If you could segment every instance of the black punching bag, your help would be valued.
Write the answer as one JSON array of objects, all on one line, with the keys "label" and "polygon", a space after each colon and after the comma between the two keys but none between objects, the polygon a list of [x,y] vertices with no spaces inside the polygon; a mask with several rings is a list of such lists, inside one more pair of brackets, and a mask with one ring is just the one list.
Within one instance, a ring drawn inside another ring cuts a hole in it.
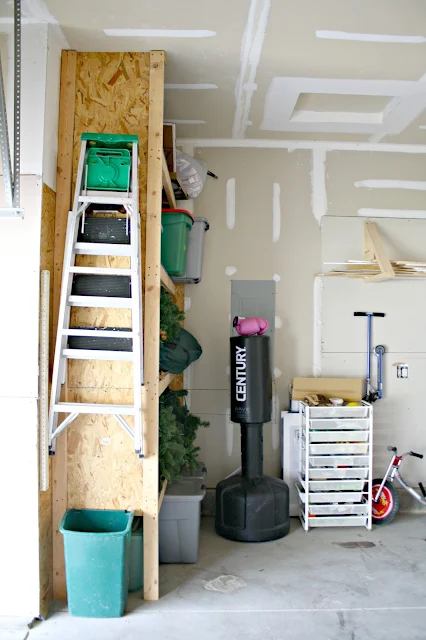
[{"label": "black punching bag", "polygon": [[216,532],[224,537],[245,542],[257,542],[277,539],[287,534],[290,526],[289,511],[289,493],[287,485],[280,479],[263,476],[263,423],[271,421],[272,387],[272,379],[270,359],[270,341],[268,336],[234,336],[230,339],[231,351],[230,355],[231,369],[231,421],[241,423],[241,474],[232,476],[219,483],[216,489]]}]

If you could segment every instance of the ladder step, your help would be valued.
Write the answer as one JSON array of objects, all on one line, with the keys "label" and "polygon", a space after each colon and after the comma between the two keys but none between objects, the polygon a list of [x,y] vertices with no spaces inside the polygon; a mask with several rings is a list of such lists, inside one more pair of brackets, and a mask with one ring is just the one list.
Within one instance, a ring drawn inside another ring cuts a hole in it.
[{"label": "ladder step", "polygon": [[132,351],[110,351],[91,349],[74,349],[66,348],[62,350],[62,355],[70,359],[99,360],[134,361],[134,355]]},{"label": "ladder step", "polygon": [[131,276],[132,274],[131,269],[122,268],[100,267],[72,266],[74,267],[70,267],[70,273],[76,274],[93,275],[100,275],[123,276]]},{"label": "ladder step", "polygon": [[70,306],[83,307],[110,308],[115,308],[132,309],[132,299],[130,298],[109,297],[95,296],[86,296],[70,295],[68,299],[68,303]]},{"label": "ladder step", "polygon": [[105,191],[87,190],[86,195],[79,195],[78,201],[81,203],[106,204],[127,205],[134,203],[134,198],[128,196],[126,192]]},{"label": "ladder step", "polygon": [[131,244],[117,244],[95,243],[76,242],[74,246],[74,253],[80,255],[95,255],[118,256],[131,256]]},{"label": "ladder step", "polygon": [[135,415],[135,410],[134,406],[130,405],[95,404],[83,403],[75,403],[61,402],[53,405],[53,411],[56,413],[76,413],[93,414],[116,415]]},{"label": "ladder step", "polygon": [[95,328],[80,329],[74,328],[66,329],[62,329],[62,335],[82,337],[98,338],[124,338],[129,339],[133,338],[133,332],[131,331],[119,330],[121,329],[114,330],[110,329],[110,330],[99,328],[93,327]]}]

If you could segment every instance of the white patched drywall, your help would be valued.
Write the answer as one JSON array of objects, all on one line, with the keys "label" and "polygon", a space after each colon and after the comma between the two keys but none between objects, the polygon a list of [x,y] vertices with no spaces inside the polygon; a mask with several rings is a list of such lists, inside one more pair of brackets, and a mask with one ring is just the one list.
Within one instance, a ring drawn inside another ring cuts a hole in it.
[{"label": "white patched drywall", "polygon": [[[40,247],[42,192],[42,174],[50,188],[55,186],[57,143],[57,101],[54,95],[59,89],[58,76],[60,49],[48,37],[50,25],[24,24],[22,28],[22,128],[21,151],[21,205],[24,209],[24,220],[0,219],[0,274],[3,312],[0,317],[0,351],[3,357],[0,372],[0,508],[5,521],[16,523],[0,529],[0,615],[35,617],[39,615],[40,588],[39,584],[38,439],[38,375]],[[13,68],[6,52],[10,50],[10,37],[1,51],[6,73],[7,106],[13,105]],[[0,176],[0,206],[5,206],[3,180]],[[45,167],[43,155],[44,143],[47,150]],[[46,127],[45,122],[46,99],[51,101],[46,111]],[[1,25],[6,31],[11,25]]]},{"label": "white patched drywall", "polygon": [[[387,349],[384,358],[384,398],[374,404],[374,472],[378,477],[384,472],[389,461],[388,445],[397,446],[400,451],[413,450],[426,453],[424,389],[426,377],[426,335],[424,330],[426,306],[426,279],[389,281],[381,283],[366,283],[358,279],[324,277],[320,318],[321,322],[321,376],[357,376],[366,378],[366,318],[353,316],[354,311],[385,312],[385,318],[373,318],[372,348],[381,343]],[[406,219],[373,219],[377,225],[389,256],[393,259],[426,261],[426,221]],[[363,232],[364,219],[357,217],[325,217],[322,228],[322,258],[325,263],[346,259],[362,260]],[[402,470],[404,478],[414,487],[424,476],[424,462],[413,458],[406,462]],[[397,363],[409,364],[409,379],[397,379]],[[377,363],[376,355],[372,354],[373,387],[376,385]],[[324,271],[333,267],[325,264]]]},{"label": "white patched drywall", "polygon": [[213,487],[223,478],[240,466],[240,427],[229,420],[229,350],[231,295],[231,280],[275,280],[276,289],[274,422],[264,426],[265,472],[280,475],[279,408],[288,405],[288,384],[294,375],[310,375],[312,368],[312,327],[313,303],[311,288],[313,275],[320,269],[320,230],[311,208],[311,185],[312,153],[308,151],[226,149],[203,149],[195,156],[206,161],[219,180],[208,179],[203,192],[194,202],[194,215],[207,218],[211,229],[206,233],[203,275],[201,284],[185,286],[185,295],[191,297],[191,308],[186,312],[185,327],[195,335],[203,349],[203,355],[191,368],[191,375],[186,375],[186,383],[190,391],[191,410],[210,422],[210,428],[200,431],[198,439],[202,458],[208,469],[208,487]]},{"label": "white patched drywall", "polygon": [[[402,196],[406,210],[426,208],[426,192],[422,190],[380,188],[360,188],[356,182],[372,180],[421,180],[424,158],[422,154],[334,151],[313,152],[264,149],[202,149],[196,152],[219,177],[218,181],[209,179],[202,194],[194,203],[194,214],[209,219],[210,228],[205,237],[205,253],[202,283],[186,286],[186,295],[191,297],[191,305],[186,314],[185,325],[201,343],[204,353],[185,378],[190,392],[191,410],[211,422],[210,428],[199,432],[198,443],[208,470],[208,485],[210,489],[240,465],[240,428],[229,421],[229,381],[228,342],[230,331],[230,279],[275,279],[276,285],[275,364],[276,403],[280,411],[288,406],[288,384],[295,375],[365,376],[365,321],[353,317],[353,310],[385,311],[386,319],[375,322],[373,342],[385,344],[385,399],[375,405],[374,457],[376,474],[382,472],[388,457],[387,444],[395,444],[402,448],[426,449],[423,425],[422,387],[426,372],[426,343],[423,330],[422,301],[426,293],[426,281],[403,281],[371,285],[345,278],[315,278],[324,262],[363,259],[363,219],[357,211],[365,206],[391,210],[394,205],[400,207]],[[426,221],[390,218],[377,220],[387,250],[393,259],[426,260]],[[265,472],[280,474],[280,449],[277,429],[279,412],[275,411],[277,423],[265,425]],[[421,463],[415,460],[405,472],[413,485],[422,477]],[[396,361],[409,363],[409,380],[396,379]],[[230,180],[232,185],[232,208],[229,197]],[[280,219],[278,235],[277,214]]]}]

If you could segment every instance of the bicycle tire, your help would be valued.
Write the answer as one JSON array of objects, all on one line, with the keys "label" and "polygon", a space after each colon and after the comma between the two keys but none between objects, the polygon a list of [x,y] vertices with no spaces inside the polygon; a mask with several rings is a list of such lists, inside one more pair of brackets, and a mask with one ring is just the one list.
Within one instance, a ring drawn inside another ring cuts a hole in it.
[{"label": "bicycle tire", "polygon": [[[389,504],[388,509],[383,512],[379,517],[374,515],[374,501],[373,504],[373,508],[372,521],[375,526],[383,526],[391,523],[395,518],[399,509],[399,496],[397,490],[390,481],[386,481],[383,489],[386,496],[384,498]],[[372,484],[373,488],[373,492],[372,495],[375,495],[375,490],[377,491],[382,482],[382,479],[374,479]]]}]

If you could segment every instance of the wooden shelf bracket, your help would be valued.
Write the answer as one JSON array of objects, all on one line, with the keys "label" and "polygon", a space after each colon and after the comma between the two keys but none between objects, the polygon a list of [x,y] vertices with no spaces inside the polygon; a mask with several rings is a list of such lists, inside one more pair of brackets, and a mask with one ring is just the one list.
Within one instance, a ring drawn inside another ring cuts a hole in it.
[{"label": "wooden shelf bracket", "polygon": [[379,234],[376,224],[371,222],[364,222],[364,251],[366,260],[372,261],[376,260],[380,269],[380,273],[376,275],[368,276],[364,278],[364,282],[371,282],[384,281],[390,279],[395,278],[395,271],[389,259]]}]

